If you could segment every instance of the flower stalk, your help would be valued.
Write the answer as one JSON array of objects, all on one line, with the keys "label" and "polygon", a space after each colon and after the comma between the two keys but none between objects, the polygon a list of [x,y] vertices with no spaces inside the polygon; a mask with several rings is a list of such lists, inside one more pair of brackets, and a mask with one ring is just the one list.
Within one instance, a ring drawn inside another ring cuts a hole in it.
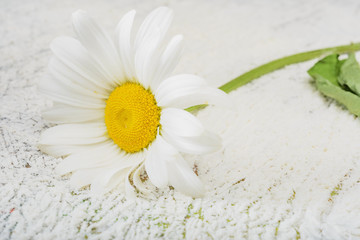
[{"label": "flower stalk", "polygon": [[[330,54],[343,54],[353,52],[360,51],[360,43],[350,43],[352,44],[332,47],[309,51],[296,54],[277,59],[262,65],[251,70],[245,73],[223,85],[218,88],[222,90],[227,93],[237,89],[242,86],[262,76],[289,65],[303,62],[318,58],[323,57]],[[190,107],[186,110],[193,112],[204,108],[208,105],[198,105]]]}]

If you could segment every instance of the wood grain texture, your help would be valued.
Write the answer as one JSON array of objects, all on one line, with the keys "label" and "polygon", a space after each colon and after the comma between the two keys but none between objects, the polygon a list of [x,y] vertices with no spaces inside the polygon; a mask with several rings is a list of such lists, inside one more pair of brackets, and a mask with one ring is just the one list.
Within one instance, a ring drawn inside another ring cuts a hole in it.
[{"label": "wood grain texture", "polygon": [[86,10],[109,31],[113,30],[123,14],[134,7],[137,11],[137,25],[149,11],[162,4],[175,9],[175,19],[170,34],[184,33],[187,48],[175,73],[195,73],[205,78],[214,86],[219,86],[247,71],[271,60],[299,52],[360,41],[360,2],[355,0],[337,1],[333,0],[309,1],[261,1],[229,0],[225,1],[187,0],[182,1],[166,0],[147,1],[113,0],[99,1],[91,0],[37,1],[2,0],[0,12],[0,239],[208,239],[339,239],[358,238],[360,233],[359,205],[360,187],[360,122],[340,106],[318,93],[306,72],[315,61],[291,66],[263,77],[231,93],[236,108],[229,110],[208,107],[197,115],[210,130],[222,135],[225,148],[220,152],[204,156],[185,156],[189,162],[195,163],[208,192],[203,199],[193,199],[172,191],[158,192],[156,200],[143,199],[129,200],[118,189],[105,196],[92,197],[87,189],[79,191],[71,188],[67,177],[62,178],[55,175],[54,168],[61,160],[42,154],[36,146],[41,131],[50,125],[41,118],[41,112],[50,104],[36,91],[36,81],[47,76],[46,67],[51,55],[48,43],[58,35],[73,35],[70,17],[72,12],[80,8]]}]

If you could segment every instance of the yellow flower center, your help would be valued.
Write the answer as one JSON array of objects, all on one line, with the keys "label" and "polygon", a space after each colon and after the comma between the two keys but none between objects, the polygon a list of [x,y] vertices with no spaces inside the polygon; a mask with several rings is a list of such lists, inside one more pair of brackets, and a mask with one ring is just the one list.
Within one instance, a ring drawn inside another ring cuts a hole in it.
[{"label": "yellow flower center", "polygon": [[161,110],[157,105],[154,95],[148,90],[136,83],[127,82],[116,88],[110,95],[107,101],[105,109],[105,122],[110,138],[123,150],[129,153],[137,152],[145,148],[156,138],[157,130],[160,125],[160,114]]}]

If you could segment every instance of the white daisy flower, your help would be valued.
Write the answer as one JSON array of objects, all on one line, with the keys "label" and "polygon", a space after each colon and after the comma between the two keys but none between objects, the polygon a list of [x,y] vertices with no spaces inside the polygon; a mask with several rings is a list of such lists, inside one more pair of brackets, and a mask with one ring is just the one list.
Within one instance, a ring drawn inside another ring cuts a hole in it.
[{"label": "white daisy flower", "polygon": [[172,10],[162,6],[149,14],[138,30],[133,42],[132,37],[132,27],[135,14],[134,10],[127,13],[121,20],[116,29],[116,37],[113,39],[81,9],[73,14],[73,24],[78,40],[70,37],[58,37],[50,44],[54,55],[49,64],[49,70],[52,77],[39,83],[39,90],[54,102],[53,107],[43,113],[43,117],[50,122],[60,124],[43,131],[39,144],[41,150],[55,157],[65,157],[55,170],[62,175],[71,173],[71,184],[78,188],[90,185],[91,190],[97,193],[104,193],[124,183],[126,190],[136,190],[143,193],[150,192],[141,179],[142,172],[146,172],[151,183],[159,188],[170,186],[183,193],[197,198],[205,193],[203,185],[188,163],[183,158],[181,153],[202,154],[213,152],[221,148],[221,142],[218,136],[206,130],[197,118],[184,109],[194,105],[207,103],[229,105],[229,100],[226,94],[218,89],[208,86],[202,78],[188,74],[169,76],[178,63],[182,50],[182,35],[176,35],[163,47],[165,36],[173,17]]}]

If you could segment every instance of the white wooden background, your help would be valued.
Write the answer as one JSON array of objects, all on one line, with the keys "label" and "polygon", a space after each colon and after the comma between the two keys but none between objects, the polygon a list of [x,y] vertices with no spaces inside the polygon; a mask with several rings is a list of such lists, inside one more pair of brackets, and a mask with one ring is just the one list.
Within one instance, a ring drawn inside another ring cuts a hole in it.
[{"label": "white wooden background", "polygon": [[199,113],[199,117],[208,128],[221,135],[224,141],[224,150],[207,156],[185,156],[189,162],[195,162],[208,191],[204,199],[192,199],[170,190],[160,194],[156,200],[139,199],[129,201],[119,190],[98,198],[90,198],[88,190],[78,191],[70,188],[68,179],[55,176],[53,169],[61,159],[55,159],[39,152],[36,145],[40,132],[48,126],[42,119],[40,112],[47,104],[36,91],[35,82],[44,77],[51,53],[48,46],[52,39],[60,35],[73,35],[70,17],[72,12],[80,8],[86,10],[111,32],[123,14],[134,7],[137,11],[137,23],[156,6],[165,5],[175,9],[175,20],[170,34],[183,33],[186,40],[186,50],[176,72],[194,73],[204,77],[214,86],[218,86],[254,67],[279,57],[303,51],[360,41],[360,2],[356,0],[303,1],[187,0],[180,1],[168,0],[147,1],[115,0],[97,1],[93,0],[63,1],[38,0],[34,1],[0,0],[0,239],[153,239],[157,238],[176,239],[360,239],[360,167],[360,122],[337,104],[318,93],[306,72],[316,61],[294,65],[261,78],[230,94],[236,106],[233,110],[209,108]]}]

